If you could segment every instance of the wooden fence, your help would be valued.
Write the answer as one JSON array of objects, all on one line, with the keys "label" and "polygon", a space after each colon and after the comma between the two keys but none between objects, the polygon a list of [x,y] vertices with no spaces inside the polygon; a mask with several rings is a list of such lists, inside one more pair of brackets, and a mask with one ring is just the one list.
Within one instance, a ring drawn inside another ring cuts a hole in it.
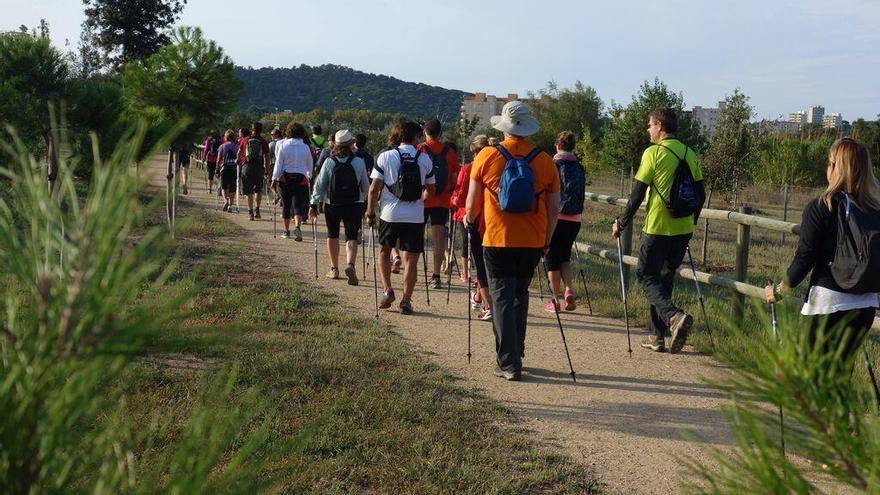
[{"label": "wooden fence", "polygon": [[[701,283],[721,287],[734,292],[732,311],[735,317],[742,318],[745,297],[764,299],[764,288],[745,283],[747,279],[750,238],[750,229],[754,227],[789,234],[800,235],[800,224],[777,220],[750,214],[751,208],[742,206],[739,212],[714,209],[703,209],[700,218],[730,222],[738,224],[737,229],[735,279],[724,277],[703,272],[696,271],[696,280]],[[632,221],[621,235],[624,266],[637,266],[637,257],[630,256],[632,243],[632,231]],[[606,248],[578,242],[578,246],[589,254],[618,263],[618,253]],[[585,197],[588,201],[604,203],[625,208],[628,198],[586,192]],[[694,281],[694,275],[687,266],[678,269],[678,276]],[[875,318],[873,328],[880,330],[880,318]]]}]

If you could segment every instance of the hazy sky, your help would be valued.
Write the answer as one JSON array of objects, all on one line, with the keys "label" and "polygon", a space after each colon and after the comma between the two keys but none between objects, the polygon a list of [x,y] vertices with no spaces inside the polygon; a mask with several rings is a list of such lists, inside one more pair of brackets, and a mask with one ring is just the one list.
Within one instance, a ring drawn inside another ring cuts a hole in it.
[{"label": "hazy sky", "polygon": [[[829,112],[840,112],[847,121],[860,117],[874,119],[880,112],[880,0],[707,0],[652,2],[642,0],[590,1],[411,0],[407,2],[384,0],[287,1],[271,0],[190,0],[180,22],[201,27],[208,37],[219,42],[238,65],[258,67],[332,63],[407,80],[475,92],[502,94],[539,89],[551,79],[566,87],[578,80],[595,88],[604,101],[628,102],[644,80],[658,77],[675,90],[683,92],[687,105],[713,106],[737,86],[750,97],[759,118],[773,118],[819,103]],[[0,0],[0,31],[35,25],[46,17],[55,44],[62,45],[66,37],[76,44],[83,16],[81,0]]]}]

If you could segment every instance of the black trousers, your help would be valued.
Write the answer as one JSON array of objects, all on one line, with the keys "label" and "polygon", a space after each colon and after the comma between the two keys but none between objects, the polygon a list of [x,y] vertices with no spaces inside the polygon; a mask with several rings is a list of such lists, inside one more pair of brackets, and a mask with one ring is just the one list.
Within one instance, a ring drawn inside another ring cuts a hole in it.
[{"label": "black trousers", "polygon": [[542,249],[528,248],[508,248],[484,247],[484,257],[492,299],[493,317],[493,327],[496,345],[496,357],[498,366],[505,371],[521,371],[524,352],[529,300],[528,289],[535,269],[542,253]]},{"label": "black trousers", "polygon": [[653,334],[659,337],[665,336],[669,329],[669,319],[680,310],[672,303],[672,296],[675,274],[685,255],[687,246],[692,234],[672,236],[654,235],[642,233],[636,274],[650,307],[649,327]]}]

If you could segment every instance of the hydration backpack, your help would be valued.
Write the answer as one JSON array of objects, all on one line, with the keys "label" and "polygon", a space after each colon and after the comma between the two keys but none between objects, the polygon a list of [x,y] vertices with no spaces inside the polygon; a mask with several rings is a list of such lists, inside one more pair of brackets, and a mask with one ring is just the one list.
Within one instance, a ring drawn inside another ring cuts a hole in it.
[{"label": "hydration backpack", "polygon": [[253,138],[248,139],[245,151],[246,162],[248,165],[259,166],[263,166],[263,151],[261,139],[251,137]]},{"label": "hydration backpack", "polygon": [[536,147],[526,157],[513,157],[503,146],[499,144],[493,146],[505,157],[506,163],[500,179],[498,191],[491,191],[498,199],[501,210],[510,213],[523,213],[537,210],[536,198],[541,194],[535,192],[535,178],[529,163],[542,151]]},{"label": "hydration backpack", "polygon": [[444,145],[440,153],[436,155],[432,153],[429,146],[425,145],[425,151],[431,159],[433,168],[433,175],[435,179],[435,195],[439,195],[443,193],[448,183],[448,177],[449,171],[446,159],[449,147],[448,145]]},{"label": "hydration backpack", "polygon": [[208,151],[208,156],[217,156],[219,148],[221,144],[219,139],[213,136],[209,142]]},{"label": "hydration backpack", "polygon": [[335,158],[331,158],[333,166],[328,193],[329,199],[329,203],[335,205],[347,205],[355,203],[360,199],[360,190],[358,178],[354,168],[352,164],[353,156],[349,156],[347,161],[341,162]]},{"label": "hydration backpack", "polygon": [[675,171],[671,186],[668,200],[663,196],[652,182],[651,186],[659,196],[670,213],[675,218],[680,218],[695,215],[701,206],[700,200],[697,196],[694,178],[689,165],[686,159],[689,148],[685,147],[685,153],[683,157],[679,157],[676,153],[669,148],[661,144],[656,144],[667,150],[678,159],[678,164]]},{"label": "hydration backpack", "polygon": [[397,149],[395,149],[400,159],[400,166],[397,179],[395,183],[390,185],[386,185],[390,192],[402,201],[415,201],[421,199],[422,193],[422,183],[421,170],[418,164],[418,158],[421,152],[417,150],[415,156],[404,155]]},{"label": "hydration backpack", "polygon": [[577,215],[582,213],[584,209],[585,193],[585,173],[581,164],[575,160],[558,160],[555,162],[559,172],[561,188],[561,213],[565,215]]},{"label": "hydration backpack", "polygon": [[880,241],[880,211],[865,211],[854,205],[847,194],[839,193],[837,197],[838,201],[837,216],[838,222],[835,255],[830,267],[831,273],[836,283],[848,293],[857,294],[880,292]]}]

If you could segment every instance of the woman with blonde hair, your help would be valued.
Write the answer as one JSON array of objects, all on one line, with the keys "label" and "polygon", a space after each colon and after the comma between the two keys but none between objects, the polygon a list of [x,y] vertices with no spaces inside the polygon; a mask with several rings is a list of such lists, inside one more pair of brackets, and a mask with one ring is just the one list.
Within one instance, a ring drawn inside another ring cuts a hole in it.
[{"label": "woman with blonde hair", "polygon": [[[877,224],[880,216],[880,187],[873,173],[868,150],[863,144],[851,138],[841,138],[832,145],[826,172],[828,187],[819,197],[811,201],[804,209],[799,242],[794,259],[788,269],[785,282],[764,288],[767,303],[774,303],[779,295],[796,286],[810,274],[808,297],[800,312],[812,319],[810,337],[812,342],[816,343],[824,320],[825,336],[824,347],[830,350],[844,344],[846,353],[838,362],[845,363],[856,352],[871,328],[880,299],[877,292],[856,293],[842,289],[832,274],[832,264],[835,260],[839,222],[854,207]],[[846,321],[844,327],[838,325]]]}]

